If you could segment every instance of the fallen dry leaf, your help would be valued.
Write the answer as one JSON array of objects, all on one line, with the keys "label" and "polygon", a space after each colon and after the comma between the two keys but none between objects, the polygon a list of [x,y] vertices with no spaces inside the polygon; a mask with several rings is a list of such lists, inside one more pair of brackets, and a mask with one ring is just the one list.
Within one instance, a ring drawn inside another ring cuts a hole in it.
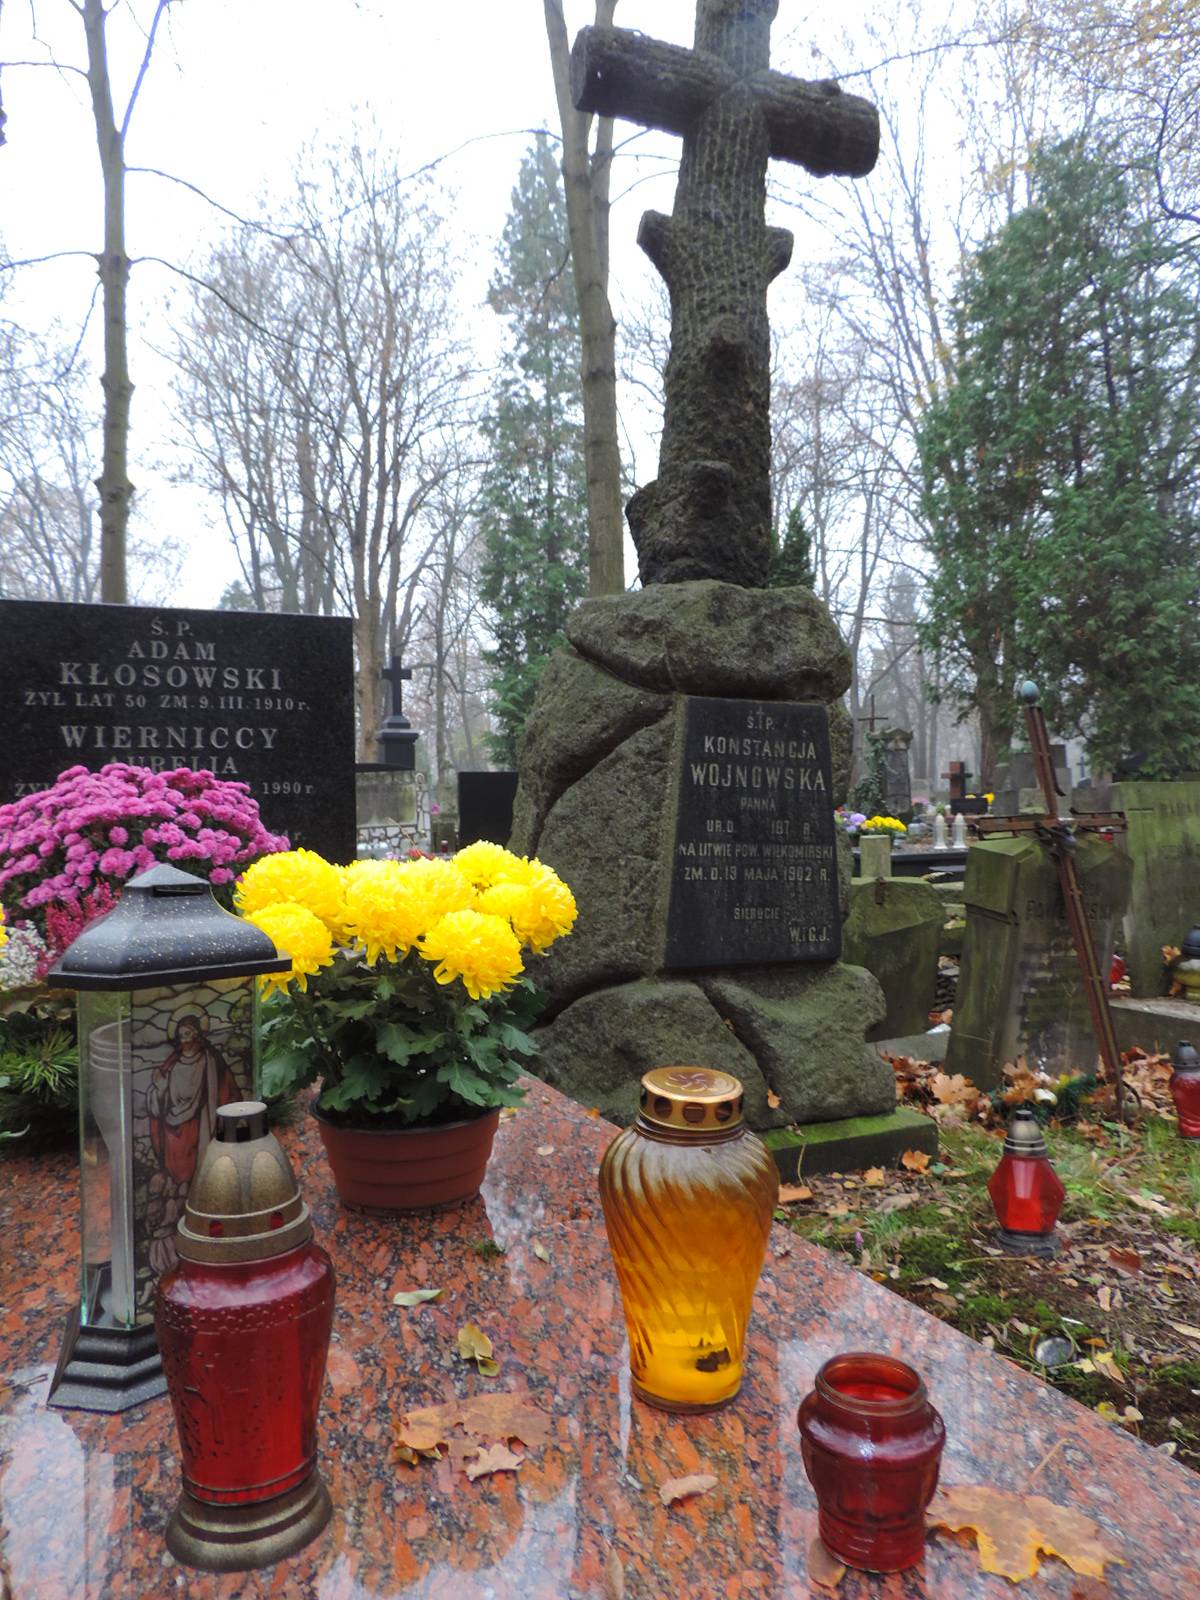
[{"label": "fallen dry leaf", "polygon": [[441,1288],[421,1289],[399,1292],[394,1295],[392,1303],[398,1306],[409,1308],[425,1303],[437,1300],[443,1293]]},{"label": "fallen dry leaf", "polygon": [[837,1588],[845,1574],[846,1568],[828,1549],[819,1536],[813,1539],[808,1549],[806,1567],[808,1579],[820,1586],[832,1590]]},{"label": "fallen dry leaf", "polygon": [[625,1600],[626,1588],[623,1563],[615,1550],[610,1547],[606,1555],[604,1571],[605,1591],[605,1600]]},{"label": "fallen dry leaf", "polygon": [[1125,1384],[1125,1378],[1110,1351],[1096,1351],[1091,1358],[1096,1369],[1112,1381],[1121,1385]]},{"label": "fallen dry leaf", "polygon": [[883,1187],[887,1184],[884,1169],[878,1167],[867,1168],[864,1174],[863,1179],[865,1186],[874,1188]]},{"label": "fallen dry leaf", "polygon": [[768,1089],[766,1097],[767,1104],[770,1109],[778,1109],[782,1103],[779,1095],[774,1090]]},{"label": "fallen dry leaf", "polygon": [[398,1446],[421,1455],[438,1452],[439,1445],[465,1444],[476,1451],[488,1444],[518,1439],[529,1449],[543,1445],[549,1439],[549,1417],[526,1396],[510,1391],[502,1391],[410,1410],[404,1414],[394,1430]]},{"label": "fallen dry leaf", "polygon": [[1172,1321],[1168,1320],[1168,1325],[1177,1332],[1191,1340],[1200,1342],[1200,1328],[1189,1324]]},{"label": "fallen dry leaf", "polygon": [[552,1144],[544,1144],[536,1148],[536,1153],[540,1156],[547,1156],[555,1152],[555,1146]]},{"label": "fallen dry leaf", "polygon": [[669,1506],[684,1498],[704,1493],[716,1486],[718,1480],[715,1475],[707,1473],[699,1473],[668,1480],[659,1486],[659,1493],[663,1506]]},{"label": "fallen dry leaf", "polygon": [[1112,1307],[1112,1292],[1110,1288],[1106,1286],[1102,1286],[1097,1289],[1097,1300],[1100,1307],[1106,1313],[1111,1311]]},{"label": "fallen dry leaf", "polygon": [[1173,1208],[1152,1197],[1132,1192],[1127,1192],[1124,1197],[1131,1203],[1137,1207],[1153,1214],[1168,1217],[1174,1216],[1176,1212]]},{"label": "fallen dry leaf", "polygon": [[479,1372],[486,1376],[494,1376],[499,1370],[499,1363],[493,1357],[493,1346],[489,1337],[474,1323],[468,1323],[458,1330],[456,1345],[457,1354],[463,1360],[475,1363]]},{"label": "fallen dry leaf", "polygon": [[525,1457],[514,1454],[504,1443],[496,1443],[478,1452],[473,1460],[468,1461],[465,1466],[466,1475],[471,1482],[482,1476],[504,1471],[515,1471],[523,1465]]},{"label": "fallen dry leaf", "polygon": [[600,1115],[600,1111],[598,1107],[590,1107],[585,1111],[585,1115],[590,1118],[599,1118]]},{"label": "fallen dry leaf", "polygon": [[925,1173],[931,1162],[931,1155],[927,1152],[909,1149],[905,1151],[901,1157],[900,1163],[906,1170],[920,1174]]},{"label": "fallen dry leaf", "polygon": [[1142,1267],[1142,1257],[1137,1250],[1130,1248],[1123,1248],[1110,1246],[1108,1250],[1108,1259],[1119,1268],[1131,1274],[1140,1272]]},{"label": "fallen dry leaf", "polygon": [[531,1246],[532,1253],[538,1259],[544,1262],[549,1262],[550,1258],[550,1254],[545,1245],[536,1239]]},{"label": "fallen dry leaf", "polygon": [[986,1486],[958,1485],[938,1490],[927,1512],[928,1526],[958,1532],[968,1528],[976,1533],[981,1570],[1017,1581],[1034,1576],[1040,1568],[1039,1553],[1056,1555],[1079,1575],[1103,1578],[1105,1564],[1122,1560],[1100,1543],[1098,1525],[1074,1509],[1059,1507],[1040,1495],[1022,1495]]},{"label": "fallen dry leaf", "polygon": [[785,1204],[812,1199],[813,1195],[811,1188],[801,1184],[796,1185],[780,1184],[778,1196],[778,1204]]}]

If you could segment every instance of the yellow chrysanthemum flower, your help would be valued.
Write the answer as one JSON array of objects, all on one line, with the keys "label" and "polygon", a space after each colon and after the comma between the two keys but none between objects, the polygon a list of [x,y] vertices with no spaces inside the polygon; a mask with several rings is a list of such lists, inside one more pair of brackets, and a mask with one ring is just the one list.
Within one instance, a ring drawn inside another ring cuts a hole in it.
[{"label": "yellow chrysanthemum flower", "polygon": [[373,864],[379,870],[357,873],[349,880],[345,894],[345,925],[348,938],[366,946],[367,960],[373,965],[381,955],[393,960],[406,954],[433,920],[423,882],[408,870],[409,863],[378,862]]},{"label": "yellow chrysanthemum flower", "polygon": [[517,917],[528,916],[531,897],[530,885],[505,881],[496,883],[480,892],[475,908],[485,913],[502,917],[515,926]]},{"label": "yellow chrysanthemum flower", "polygon": [[396,864],[397,869],[417,884],[426,904],[429,924],[435,921],[441,916],[472,907],[475,902],[475,889],[469,878],[457,869],[453,861],[435,857],[415,859]]},{"label": "yellow chrysanthemum flower", "polygon": [[536,953],[544,952],[556,939],[570,932],[577,917],[577,906],[571,890],[552,869],[537,863],[538,870],[524,887],[527,897],[526,905],[513,915],[513,929],[521,941]]},{"label": "yellow chrysanthemum flower", "polygon": [[495,883],[505,881],[510,871],[520,866],[520,859],[501,846],[488,841],[480,840],[466,846],[453,857],[452,865],[477,888],[485,890]]},{"label": "yellow chrysanthemum flower", "polygon": [[285,901],[264,906],[248,914],[245,918],[272,939],[280,953],[288,955],[293,963],[290,972],[265,975],[261,981],[265,993],[273,987],[283,992],[293,978],[301,991],[307,989],[307,979],[333,960],[334,948],[330,931],[323,921],[305,906],[295,902]]},{"label": "yellow chrysanthemum flower", "polygon": [[342,871],[315,852],[305,848],[264,856],[248,868],[237,883],[236,904],[242,915],[247,916],[265,907],[283,902],[291,902],[305,907],[334,932],[340,931],[344,914]]},{"label": "yellow chrysanthemum flower", "polygon": [[446,914],[428,930],[419,948],[422,957],[436,963],[434,975],[439,984],[448,984],[460,977],[473,1000],[483,1000],[509,986],[524,969],[517,935],[503,918],[470,909],[464,909]]},{"label": "yellow chrysanthemum flower", "polygon": [[6,925],[6,917],[3,908],[0,908],[0,951],[3,950],[8,940],[8,933]]}]

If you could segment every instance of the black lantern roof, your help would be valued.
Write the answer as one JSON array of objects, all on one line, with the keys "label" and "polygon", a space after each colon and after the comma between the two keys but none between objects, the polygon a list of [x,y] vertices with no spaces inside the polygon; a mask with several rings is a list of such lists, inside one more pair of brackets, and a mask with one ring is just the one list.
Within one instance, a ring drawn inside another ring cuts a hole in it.
[{"label": "black lantern roof", "polygon": [[271,939],[255,926],[218,906],[208,882],[168,865],[158,865],[128,881],[115,908],[83,931],[64,953],[46,981],[55,986],[80,990],[116,990],[165,986],[287,971],[291,960],[278,953]]},{"label": "black lantern roof", "polygon": [[1180,950],[1182,959],[1195,959],[1200,956],[1200,924],[1191,928],[1183,939]]}]

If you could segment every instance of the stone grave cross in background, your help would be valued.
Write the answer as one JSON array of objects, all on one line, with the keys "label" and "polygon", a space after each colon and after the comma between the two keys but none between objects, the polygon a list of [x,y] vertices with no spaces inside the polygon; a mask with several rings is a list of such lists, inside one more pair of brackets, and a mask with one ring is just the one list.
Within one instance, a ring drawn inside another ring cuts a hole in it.
[{"label": "stone grave cross in background", "polygon": [[694,1063],[730,1072],[745,1083],[747,1117],[785,1147],[788,1171],[819,1142],[824,1162],[854,1163],[869,1133],[875,1162],[933,1132],[896,1124],[894,1075],[863,1035],[885,1013],[881,989],[869,972],[839,961],[851,863],[833,816],[848,787],[853,722],[843,703],[852,660],[824,604],[806,587],[763,588],[771,542],[768,285],[790,258],[791,235],[765,224],[765,175],[772,156],[799,162],[815,173],[866,174],[878,151],[876,111],[830,83],[806,84],[769,70],[767,44],[778,0],[699,0],[693,51],[606,26],[583,30],[572,54],[572,92],[581,109],[649,124],[681,135],[683,151],[673,215],[646,213],[638,236],[670,288],[672,322],[659,474],[627,506],[644,586],[639,592],[586,599],[566,622],[567,645],[548,663],[522,737],[511,847],[551,863],[573,887],[580,910],[576,930],[537,965],[546,1006],[538,1032],[540,1074],[618,1121],[635,1114],[640,1073],[663,1064]]},{"label": "stone grave cross in background", "polygon": [[668,284],[672,316],[659,477],[635,493],[626,509],[644,584],[714,578],[749,586],[764,584],[771,547],[768,285],[791,260],[792,235],[765,222],[766,172],[770,157],[798,163],[815,175],[866,175],[878,153],[878,121],[874,106],[828,82],[807,83],[769,70],[769,34],[779,0],[699,0],[693,51],[616,28],[586,27],[576,39],[571,62],[572,94],[579,109],[625,119],[681,135],[683,150],[673,214],[644,213],[637,239]]}]

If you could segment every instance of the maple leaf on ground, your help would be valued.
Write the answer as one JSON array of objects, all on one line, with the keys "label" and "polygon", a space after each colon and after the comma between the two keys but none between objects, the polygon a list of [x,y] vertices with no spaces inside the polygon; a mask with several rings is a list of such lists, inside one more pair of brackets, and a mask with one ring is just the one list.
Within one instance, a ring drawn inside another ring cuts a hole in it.
[{"label": "maple leaf on ground", "polygon": [[805,1185],[796,1185],[782,1184],[779,1189],[778,1196],[778,1203],[784,1205],[795,1202],[810,1200],[813,1196],[812,1189]]},{"label": "maple leaf on ground", "polygon": [[394,1429],[398,1450],[419,1456],[440,1457],[440,1446],[447,1446],[457,1458],[474,1453],[491,1444],[520,1440],[527,1449],[539,1448],[549,1439],[549,1417],[526,1396],[510,1391],[501,1391],[406,1411]]},{"label": "maple leaf on ground", "polygon": [[504,1443],[498,1443],[477,1452],[472,1460],[468,1460],[465,1466],[466,1475],[471,1482],[482,1476],[505,1471],[515,1471],[523,1465],[525,1458],[514,1454]]},{"label": "maple leaf on ground", "polygon": [[1105,1564],[1122,1560],[1100,1542],[1100,1528],[1077,1510],[1057,1506],[1040,1495],[1022,1495],[986,1486],[958,1485],[939,1489],[927,1511],[927,1526],[957,1532],[970,1529],[976,1534],[980,1568],[1015,1582],[1034,1576],[1040,1568],[1039,1554],[1055,1555],[1079,1575],[1103,1578]]},{"label": "maple leaf on ground", "polygon": [[691,1496],[704,1493],[716,1486],[718,1481],[715,1475],[708,1473],[697,1473],[678,1478],[668,1480],[659,1486],[659,1494],[663,1505],[669,1507],[677,1501]]},{"label": "maple leaf on ground", "polygon": [[900,1163],[906,1170],[923,1175],[931,1164],[932,1156],[927,1152],[910,1149],[905,1151],[901,1156]]},{"label": "maple leaf on ground", "polygon": [[863,1180],[865,1187],[878,1188],[884,1187],[886,1183],[886,1177],[883,1169],[879,1167],[870,1167],[864,1173]]}]

